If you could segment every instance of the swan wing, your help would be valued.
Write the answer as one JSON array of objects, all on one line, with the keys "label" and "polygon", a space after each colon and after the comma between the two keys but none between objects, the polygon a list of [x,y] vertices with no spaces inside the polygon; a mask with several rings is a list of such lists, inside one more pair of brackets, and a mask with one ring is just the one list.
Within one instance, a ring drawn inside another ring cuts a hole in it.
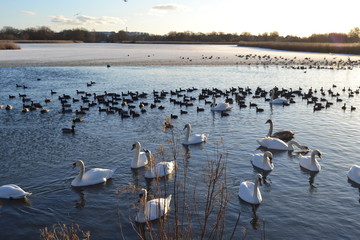
[{"label": "swan wing", "polygon": [[267,137],[257,140],[258,144],[269,149],[280,150],[288,150],[288,145],[283,141],[281,139],[269,137]]},{"label": "swan wing", "polygon": [[189,136],[189,137],[188,141],[184,141],[183,144],[187,145],[196,144],[201,144],[199,143],[206,142],[207,140],[207,135],[203,134],[197,134],[193,135]]},{"label": "swan wing", "polygon": [[254,154],[251,160],[251,162],[253,165],[254,166],[265,171],[270,171],[274,169],[274,165],[268,161],[264,162],[264,158],[263,160],[264,154],[260,153],[258,154]]},{"label": "swan wing", "polygon": [[89,170],[85,173],[80,181],[76,182],[73,181],[72,185],[75,186],[85,186],[97,184],[106,182],[109,178],[111,178],[114,173],[114,170],[108,169],[98,168],[94,168]]},{"label": "swan wing", "polygon": [[355,165],[351,167],[348,173],[348,178],[355,182],[355,183],[360,184],[360,166]]},{"label": "swan wing", "polygon": [[170,195],[166,198],[161,198],[155,199],[148,201],[146,206],[145,215],[147,221],[151,221],[159,218],[165,215],[169,210],[170,209],[171,195]]},{"label": "swan wing", "polygon": [[254,189],[255,185],[254,183],[249,181],[244,181],[246,182],[242,182],[240,186],[239,192],[238,194],[241,199],[251,204],[257,204],[261,203],[262,199],[261,194],[259,189],[257,189],[257,194],[258,195],[254,196]]},{"label": "swan wing", "polygon": [[300,156],[299,162],[300,166],[307,170],[315,172],[319,172],[321,169],[321,167],[317,160],[315,158],[315,162],[316,163],[312,164],[311,157],[309,156]]},{"label": "swan wing", "polygon": [[23,198],[29,195],[31,195],[31,193],[25,191],[18,186],[13,184],[10,184],[6,185],[0,186],[0,198],[11,199],[18,199]]}]

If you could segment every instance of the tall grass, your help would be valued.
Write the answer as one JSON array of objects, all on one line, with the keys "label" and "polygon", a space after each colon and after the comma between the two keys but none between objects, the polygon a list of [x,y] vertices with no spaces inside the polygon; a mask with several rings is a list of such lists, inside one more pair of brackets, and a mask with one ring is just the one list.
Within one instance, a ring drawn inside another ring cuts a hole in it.
[{"label": "tall grass", "polygon": [[277,42],[273,41],[255,42],[247,42],[243,41],[238,43],[238,46],[253,47],[265,48],[281,50],[292,51],[312,52],[329,53],[355,54],[360,54],[360,43],[317,43],[295,42]]},{"label": "tall grass", "polygon": [[0,50],[16,50],[21,49],[19,45],[15,44],[14,42],[8,41],[0,41]]},{"label": "tall grass", "polygon": [[90,232],[84,231],[80,229],[79,225],[74,225],[68,226],[64,224],[54,224],[49,230],[45,227],[46,228],[40,230],[40,239],[43,240],[89,240],[90,238]]}]

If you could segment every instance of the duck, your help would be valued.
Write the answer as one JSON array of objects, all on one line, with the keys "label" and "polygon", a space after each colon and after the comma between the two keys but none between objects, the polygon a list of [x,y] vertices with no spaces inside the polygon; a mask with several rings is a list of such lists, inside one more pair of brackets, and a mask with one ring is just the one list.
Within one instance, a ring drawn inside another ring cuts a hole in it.
[{"label": "duck", "polygon": [[6,184],[8,185],[4,185],[0,186],[0,198],[3,199],[20,199],[25,198],[30,195],[32,194],[29,192],[24,191],[22,188],[16,185],[12,184]]},{"label": "duck", "polygon": [[135,221],[139,223],[146,223],[146,222],[155,220],[165,215],[169,212],[172,197],[171,193],[168,197],[164,198],[158,198],[147,201],[147,190],[145,189],[141,189],[142,193],[139,194],[139,209],[135,218]]},{"label": "duck", "polygon": [[166,161],[159,162],[155,164],[155,160],[153,155],[152,155],[150,150],[146,149],[142,149],[145,153],[149,163],[150,167],[150,169],[146,171],[145,176],[145,178],[151,178],[162,177],[166,176],[170,174],[174,171],[175,167],[175,161],[166,162]]},{"label": "duck", "polygon": [[75,125],[72,125],[71,128],[62,128],[62,132],[65,133],[75,133]]},{"label": "duck", "polygon": [[258,186],[259,182],[261,186],[262,182],[262,175],[260,174],[256,174],[254,182],[249,181],[245,181],[240,184],[240,186],[238,196],[243,200],[251,204],[257,205],[261,203],[262,201],[262,196],[259,188]]},{"label": "duck", "polygon": [[213,101],[211,105],[211,111],[227,111],[231,110],[232,107],[231,107],[229,103],[218,103],[217,105],[216,100],[216,99],[217,98],[213,97]]},{"label": "duck", "polygon": [[76,178],[71,182],[71,186],[76,187],[80,187],[104,183],[109,179],[110,179],[116,170],[117,169],[112,169],[94,168],[89,170],[85,172],[85,165],[83,161],[82,160],[78,160],[72,164],[73,169],[74,168],[78,166],[80,167],[80,172]]},{"label": "duck", "polygon": [[256,140],[260,146],[264,147],[268,149],[278,150],[291,151],[295,150],[294,147],[295,146],[299,148],[300,150],[304,151],[308,151],[309,149],[307,146],[303,145],[301,145],[297,142],[293,140],[292,140],[287,143],[280,139],[271,137],[267,137]]},{"label": "duck", "polygon": [[347,175],[349,179],[358,184],[360,184],[360,166],[358,165],[353,165],[348,172],[348,174]]},{"label": "duck", "polygon": [[262,170],[267,171],[271,171],[274,169],[274,165],[272,161],[273,157],[273,154],[269,151],[265,151],[267,152],[254,154],[253,155],[251,159],[251,163],[254,164],[252,165]]},{"label": "duck", "polygon": [[187,123],[184,127],[183,131],[184,130],[186,129],[186,133],[185,138],[183,142],[184,146],[185,145],[199,144],[207,141],[207,135],[203,134],[195,134],[190,136],[191,130],[191,124],[189,123]]},{"label": "duck", "polygon": [[318,172],[321,170],[321,166],[317,160],[316,157],[317,155],[320,159],[321,158],[321,154],[319,150],[318,151],[317,149],[312,151],[311,156],[306,156],[300,155],[299,159],[299,163],[301,167],[312,172]]},{"label": "duck", "polygon": [[131,163],[131,168],[135,169],[138,168],[142,167],[148,164],[148,159],[147,161],[146,153],[140,151],[141,147],[141,143],[139,142],[135,142],[132,146],[131,150],[136,149],[135,155]]},{"label": "duck", "polygon": [[284,130],[278,131],[274,133],[273,132],[273,121],[270,119],[269,119],[265,122],[268,123],[269,123],[270,127],[267,136],[270,137],[278,138],[284,141],[288,141],[294,138],[295,133],[293,131],[289,130]]}]

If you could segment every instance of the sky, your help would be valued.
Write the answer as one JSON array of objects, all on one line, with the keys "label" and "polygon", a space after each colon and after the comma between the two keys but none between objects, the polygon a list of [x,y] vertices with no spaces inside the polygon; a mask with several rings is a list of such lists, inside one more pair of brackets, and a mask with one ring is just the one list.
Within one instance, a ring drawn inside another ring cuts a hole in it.
[{"label": "sky", "polygon": [[181,32],[187,31],[204,33],[219,32],[238,34],[248,32],[255,35],[277,31],[280,36],[293,35],[303,37],[309,36],[314,33],[329,33],[334,32],[347,33],[352,29],[360,26],[359,10],[360,0],[299,0],[205,0],[0,0],[0,29],[7,25],[18,29],[35,28],[45,26],[56,32],[66,29],[84,28],[89,31],[115,31],[144,32],[163,35],[172,31]]}]

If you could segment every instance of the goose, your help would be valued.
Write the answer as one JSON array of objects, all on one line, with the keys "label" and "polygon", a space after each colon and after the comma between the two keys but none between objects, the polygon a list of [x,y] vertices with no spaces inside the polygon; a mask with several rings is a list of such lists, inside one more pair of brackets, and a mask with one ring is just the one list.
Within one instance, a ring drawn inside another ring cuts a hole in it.
[{"label": "goose", "polygon": [[155,220],[167,214],[170,209],[170,204],[172,196],[171,194],[166,198],[158,198],[147,201],[147,190],[145,189],[141,189],[142,193],[139,194],[139,210],[135,218],[135,221],[139,223],[146,223],[144,222]]},{"label": "goose", "polygon": [[65,133],[75,133],[75,125],[71,125],[73,126],[70,128],[62,128],[62,132]]},{"label": "goose", "polygon": [[267,136],[270,137],[278,138],[284,141],[288,141],[294,138],[294,132],[290,130],[284,130],[278,131],[274,133],[273,132],[273,121],[270,119],[269,119],[265,122],[270,124],[269,132],[268,132]]},{"label": "goose", "polygon": [[287,151],[291,151],[295,150],[294,147],[295,146],[299,148],[300,150],[304,151],[308,151],[309,149],[307,146],[301,145],[297,142],[293,140],[292,140],[287,143],[286,143],[282,140],[277,138],[267,137],[263,138],[258,140],[256,140],[260,146],[264,147],[268,149],[281,150]]},{"label": "goose", "polygon": [[183,130],[187,129],[186,130],[186,133],[185,138],[183,142],[184,145],[199,144],[207,141],[207,135],[203,134],[195,134],[190,136],[191,130],[191,126],[188,122],[188,124],[186,124]]},{"label": "goose", "polygon": [[22,189],[18,186],[13,184],[7,184],[9,185],[4,185],[0,186],[0,198],[3,199],[18,199],[25,198],[32,194],[29,192],[27,192]]},{"label": "goose", "polygon": [[135,155],[131,163],[131,168],[139,168],[144,166],[148,164],[148,161],[145,152],[140,152],[141,146],[140,142],[135,142],[132,146],[131,150],[136,149]]},{"label": "goose", "polygon": [[299,163],[301,167],[307,170],[314,172],[319,172],[321,169],[321,167],[319,163],[315,157],[317,156],[320,158],[321,158],[321,154],[319,150],[313,150],[310,157],[308,156],[304,156],[300,155],[299,159]]},{"label": "goose", "polygon": [[213,97],[213,101],[211,105],[211,111],[226,111],[231,110],[232,107],[231,107],[229,103],[222,103],[216,104],[216,99],[217,98]]},{"label": "goose", "polygon": [[85,171],[85,166],[83,161],[82,160],[78,160],[72,164],[73,168],[77,167],[78,165],[80,168],[80,172],[76,178],[70,184],[74,187],[79,187],[92,185],[101,183],[105,183],[108,179],[112,177],[112,176],[116,170],[117,169],[111,169],[95,168],[91,169],[86,172]]},{"label": "goose", "polygon": [[251,162],[253,165],[254,166],[265,171],[271,171],[274,169],[274,165],[272,161],[273,157],[273,154],[269,151],[267,151],[264,153],[253,154],[251,161]]},{"label": "goose", "polygon": [[147,158],[149,163],[150,163],[150,170],[148,170],[145,174],[145,178],[153,178],[166,176],[170,174],[174,171],[175,167],[175,161],[165,162],[167,161],[160,162],[156,164],[155,165],[155,160],[153,155],[152,155],[150,150],[145,149],[143,150],[145,153]]},{"label": "goose", "polygon": [[251,204],[259,204],[262,202],[262,198],[261,193],[258,187],[259,182],[261,186],[262,182],[262,175],[260,174],[256,174],[255,182],[247,181],[242,182],[240,185],[239,192],[238,194],[241,199]]},{"label": "goose", "polygon": [[358,165],[353,165],[348,172],[348,174],[347,175],[349,179],[358,184],[360,184],[360,166]]}]

